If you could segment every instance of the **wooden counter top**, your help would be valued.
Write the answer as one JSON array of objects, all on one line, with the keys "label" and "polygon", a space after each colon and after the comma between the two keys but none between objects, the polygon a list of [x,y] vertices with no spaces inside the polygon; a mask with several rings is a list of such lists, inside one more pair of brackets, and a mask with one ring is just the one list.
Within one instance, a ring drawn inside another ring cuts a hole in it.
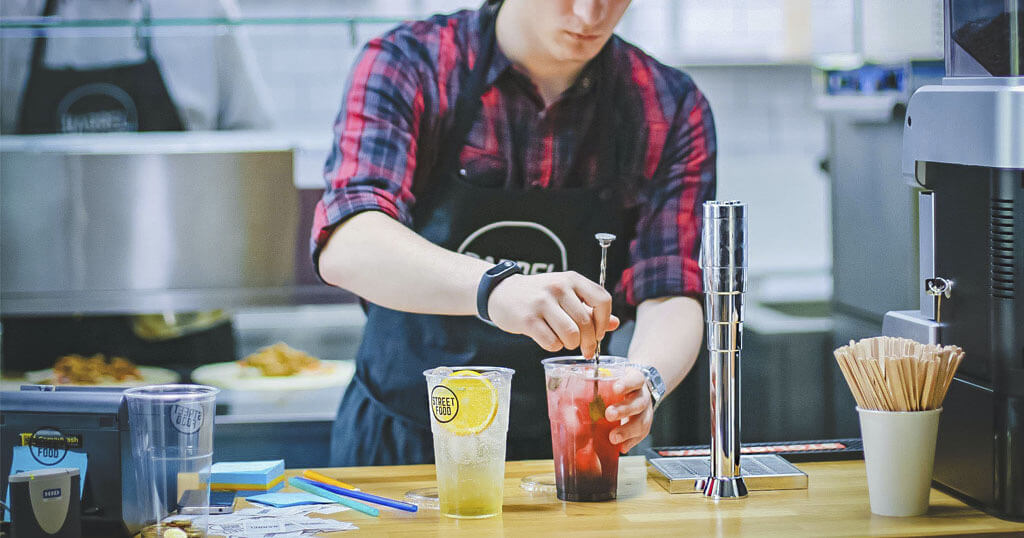
[{"label": "wooden counter top", "polygon": [[[638,538],[660,535],[755,535],[759,536],[914,535],[938,535],[982,533],[1024,534],[1024,523],[1005,522],[972,508],[942,492],[932,489],[929,514],[917,518],[889,518],[870,514],[864,461],[808,463],[796,465],[809,475],[809,490],[751,492],[746,499],[714,502],[695,494],[669,494],[651,478],[638,495],[605,503],[562,503],[551,493],[530,493],[519,488],[522,476],[552,471],[552,461],[507,462],[503,515],[484,520],[457,520],[440,516],[436,509],[409,513],[383,508],[377,519],[350,510],[329,516],[356,524],[364,532],[376,535],[445,536],[460,534],[495,536],[542,536],[582,533],[602,535],[629,535]],[[327,476],[342,480],[371,493],[399,499],[410,489],[436,485],[433,465],[316,469]],[[341,537],[346,533],[339,532],[321,536]],[[289,476],[299,473],[291,469]]]}]

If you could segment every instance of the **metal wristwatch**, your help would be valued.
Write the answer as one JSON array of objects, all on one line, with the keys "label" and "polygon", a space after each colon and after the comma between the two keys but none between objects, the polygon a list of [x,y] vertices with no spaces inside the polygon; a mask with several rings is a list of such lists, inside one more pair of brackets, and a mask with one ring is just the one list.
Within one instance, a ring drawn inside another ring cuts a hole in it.
[{"label": "metal wristwatch", "polygon": [[477,297],[477,317],[483,321],[488,323],[492,323],[488,313],[488,301],[492,291],[500,282],[513,275],[522,273],[522,269],[517,263],[507,260],[498,264],[486,271],[482,277],[478,286]]},{"label": "metal wristwatch", "polygon": [[646,381],[646,385],[650,393],[652,400],[652,409],[656,410],[663,398],[667,390],[666,386],[658,370],[652,366],[642,366],[641,368],[645,375]]}]

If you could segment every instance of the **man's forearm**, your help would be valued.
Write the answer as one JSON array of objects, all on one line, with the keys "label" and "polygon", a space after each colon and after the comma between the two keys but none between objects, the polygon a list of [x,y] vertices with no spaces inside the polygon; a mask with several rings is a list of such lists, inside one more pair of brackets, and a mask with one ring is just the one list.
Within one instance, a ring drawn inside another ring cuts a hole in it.
[{"label": "man's forearm", "polygon": [[632,361],[656,367],[670,392],[685,378],[693,366],[699,353],[703,337],[703,312],[701,304],[694,299],[687,297],[671,297],[647,300],[640,304],[637,310],[636,323],[628,354]]},{"label": "man's forearm", "polygon": [[456,315],[471,315],[476,313],[476,296],[478,284],[483,273],[493,265],[482,260],[450,251],[428,241],[386,214],[374,210],[357,214],[344,222],[335,229],[319,258],[320,275],[329,283],[348,290],[373,303],[392,309],[417,313]]}]

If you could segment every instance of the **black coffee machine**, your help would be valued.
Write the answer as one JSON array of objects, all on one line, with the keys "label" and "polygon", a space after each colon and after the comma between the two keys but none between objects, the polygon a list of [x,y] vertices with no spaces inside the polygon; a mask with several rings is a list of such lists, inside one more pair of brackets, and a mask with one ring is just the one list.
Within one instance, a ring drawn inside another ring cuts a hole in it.
[{"label": "black coffee machine", "polygon": [[921,342],[960,345],[967,353],[943,405],[933,477],[939,487],[1002,518],[1024,519],[1024,0],[945,0],[945,77],[940,85],[921,87],[909,101],[904,128],[902,167],[905,178],[924,189],[919,198],[920,310],[887,312],[883,325],[884,334],[912,338]]}]

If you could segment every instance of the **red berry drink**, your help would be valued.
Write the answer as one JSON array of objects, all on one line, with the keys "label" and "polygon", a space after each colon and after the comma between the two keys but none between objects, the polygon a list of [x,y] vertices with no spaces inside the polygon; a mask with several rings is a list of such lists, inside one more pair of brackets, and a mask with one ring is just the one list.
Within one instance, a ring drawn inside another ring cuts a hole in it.
[{"label": "red berry drink", "polygon": [[586,361],[579,357],[563,358],[543,360],[546,375],[548,408],[551,430],[557,492],[558,499],[569,501],[602,501],[616,499],[619,451],[620,446],[610,442],[609,433],[620,423],[606,421],[604,409],[621,401],[625,395],[614,393],[613,386],[631,365],[623,357],[602,357],[601,366],[596,372],[592,361]]}]

